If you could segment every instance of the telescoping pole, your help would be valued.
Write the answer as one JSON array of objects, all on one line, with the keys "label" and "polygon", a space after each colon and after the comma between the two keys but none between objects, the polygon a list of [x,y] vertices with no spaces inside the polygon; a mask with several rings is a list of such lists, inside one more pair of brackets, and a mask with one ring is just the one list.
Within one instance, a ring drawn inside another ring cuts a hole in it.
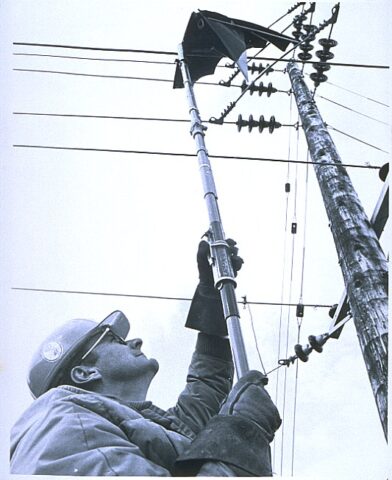
[{"label": "telescoping pole", "polygon": [[179,63],[181,70],[188,103],[191,120],[191,127],[190,131],[196,143],[199,167],[210,224],[209,235],[211,254],[215,285],[219,289],[228,331],[230,343],[237,375],[239,379],[249,370],[246,353],[239,320],[239,315],[235,292],[236,283],[223,228],[218,206],[216,189],[212,171],[204,139],[204,132],[207,128],[202,125],[194,94],[193,87],[188,68],[184,56],[183,47],[181,43],[178,47]]}]

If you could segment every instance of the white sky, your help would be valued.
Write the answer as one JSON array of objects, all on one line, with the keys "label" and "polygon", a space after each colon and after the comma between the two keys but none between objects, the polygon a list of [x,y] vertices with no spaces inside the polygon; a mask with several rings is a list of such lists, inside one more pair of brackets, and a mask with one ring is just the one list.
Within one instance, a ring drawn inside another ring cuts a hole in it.
[{"label": "white sky", "polygon": [[[179,118],[188,119],[184,90],[173,90],[170,83],[21,72],[13,68],[40,69],[109,75],[173,78],[174,65],[17,56],[13,53],[36,53],[96,58],[174,61],[172,56],[14,46],[13,41],[102,47],[176,51],[192,11],[203,8],[268,26],[296,2],[220,1],[105,1],[18,0],[1,2],[2,43],[0,89],[3,94],[1,113],[1,297],[3,325],[1,356],[2,414],[2,479],[7,475],[8,430],[31,401],[25,379],[31,355],[46,335],[59,325],[72,318],[91,318],[99,321],[115,309],[121,309],[132,322],[132,336],[143,337],[145,354],[158,358],[161,368],[150,391],[150,399],[163,408],[171,407],[182,388],[197,333],[183,328],[189,302],[124,297],[14,291],[18,287],[181,297],[191,297],[198,279],[195,257],[199,237],[209,227],[195,158],[15,148],[14,144],[180,152],[195,152],[188,123],[174,123],[22,116],[12,112],[27,112]],[[387,449],[353,325],[347,324],[339,340],[327,342],[322,354],[313,353],[307,364],[300,363],[295,438],[295,476],[347,478],[385,478]],[[297,303],[299,299],[303,248],[306,166],[291,164],[288,222],[298,221],[291,288],[289,283],[292,235],[288,233],[284,255],[287,164],[211,159],[226,235],[237,239],[245,263],[238,279],[238,299],[247,294],[248,301]],[[309,168],[303,303],[331,305],[339,301],[344,286],[315,175]],[[389,5],[385,2],[344,2],[331,38],[338,40],[334,60],[347,63],[389,64]],[[208,126],[206,141],[209,153],[287,159],[291,137],[290,158],[296,158],[296,131],[285,126],[273,133],[237,132],[235,125]],[[297,334],[295,311],[277,306],[251,306],[251,312],[264,365],[268,371],[277,366],[280,317],[282,321],[281,356],[285,356],[287,322],[289,318],[288,354],[292,356]],[[286,369],[287,393],[283,408],[284,369],[270,375],[269,390],[273,398],[279,381],[277,404],[285,421],[275,440],[275,467],[276,474],[291,475],[295,366]],[[318,98],[317,103],[325,121],[334,127],[390,152],[390,127]],[[332,83],[389,104],[390,73],[386,70],[334,66],[327,74]],[[227,119],[234,122],[238,115],[274,117],[282,123],[295,123],[297,116],[294,104],[290,116],[290,97],[282,92],[269,97],[245,96]],[[329,84],[322,84],[316,93],[384,122],[390,121],[390,109]],[[389,155],[340,134],[331,132],[344,163],[384,165]],[[229,101],[236,99],[241,89],[197,85],[195,91],[202,118],[218,117]],[[377,170],[349,168],[349,175],[370,218],[382,187]],[[327,308],[305,308],[300,341],[306,344],[308,335],[325,333],[331,324]],[[241,307],[242,324],[251,368],[260,369],[248,311]],[[262,79],[285,91],[290,88],[288,76],[277,72]],[[314,20],[316,24],[329,17],[333,2],[318,2]],[[202,80],[219,82],[233,72],[219,68],[216,75]],[[301,131],[297,158],[306,160],[306,151]],[[291,21],[286,18],[274,27],[282,30]],[[275,57],[280,51],[270,47],[264,55]],[[287,268],[283,279],[283,257]]]}]

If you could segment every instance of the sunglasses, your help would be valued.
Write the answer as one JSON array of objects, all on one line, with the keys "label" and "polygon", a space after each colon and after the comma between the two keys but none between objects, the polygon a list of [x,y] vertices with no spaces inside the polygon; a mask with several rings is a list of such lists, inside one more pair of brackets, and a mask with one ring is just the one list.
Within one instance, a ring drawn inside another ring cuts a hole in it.
[{"label": "sunglasses", "polygon": [[102,333],[92,346],[89,349],[81,358],[81,360],[83,360],[99,345],[108,334],[112,335],[112,336],[117,342],[121,344],[125,345],[128,343],[123,338],[114,332],[110,326],[105,326],[105,327]]}]

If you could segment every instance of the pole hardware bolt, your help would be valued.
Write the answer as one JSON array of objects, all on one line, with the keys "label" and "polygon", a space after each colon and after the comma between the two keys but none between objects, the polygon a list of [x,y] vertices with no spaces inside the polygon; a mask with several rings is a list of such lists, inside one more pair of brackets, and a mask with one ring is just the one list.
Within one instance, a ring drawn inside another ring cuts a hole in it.
[{"label": "pole hardware bolt", "polygon": [[283,125],[276,121],[274,116],[271,116],[269,121],[265,120],[263,115],[260,116],[258,121],[254,120],[253,116],[250,115],[248,120],[243,119],[241,114],[240,114],[236,123],[238,131],[239,133],[243,127],[247,126],[250,133],[254,127],[258,127],[259,134],[263,132],[264,128],[268,128],[269,133],[273,133],[275,128],[279,128]]}]

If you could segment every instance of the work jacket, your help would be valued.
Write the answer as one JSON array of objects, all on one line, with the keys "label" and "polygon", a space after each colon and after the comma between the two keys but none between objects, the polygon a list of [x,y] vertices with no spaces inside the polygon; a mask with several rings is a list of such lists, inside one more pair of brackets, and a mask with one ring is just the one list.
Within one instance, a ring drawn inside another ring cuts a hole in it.
[{"label": "work jacket", "polygon": [[233,367],[229,353],[215,347],[214,342],[219,338],[199,333],[198,341],[189,368],[186,386],[174,407],[165,411],[149,402],[138,402],[120,403],[117,399],[65,385],[51,389],[34,401],[15,425],[11,434],[11,473],[16,474],[115,476],[173,476],[175,459],[191,442],[212,416],[217,414],[232,385]]}]

